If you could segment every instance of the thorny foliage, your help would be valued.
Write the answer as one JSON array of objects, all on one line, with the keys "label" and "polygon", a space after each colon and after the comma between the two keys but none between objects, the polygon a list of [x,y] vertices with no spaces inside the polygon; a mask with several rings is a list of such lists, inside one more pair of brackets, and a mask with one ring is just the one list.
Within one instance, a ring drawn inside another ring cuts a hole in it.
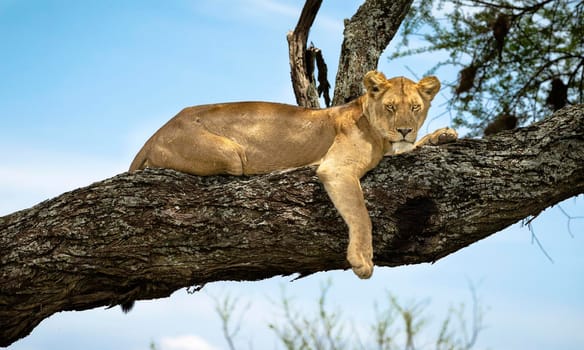
[{"label": "thorny foliage", "polygon": [[[317,303],[316,311],[312,313],[295,306],[292,299],[286,295],[284,290],[279,306],[282,315],[279,320],[268,325],[273,330],[280,345],[287,350],[306,350],[367,349],[390,350],[404,349],[408,350],[425,349],[448,350],[468,350],[473,348],[484,325],[483,319],[485,311],[481,305],[474,288],[471,284],[472,300],[472,311],[468,311],[463,303],[449,309],[446,318],[440,323],[437,336],[430,336],[430,323],[425,313],[429,301],[416,301],[405,304],[389,293],[385,305],[381,306],[375,304],[375,321],[369,326],[357,326],[354,320],[347,320],[340,309],[332,309],[326,302],[331,285],[330,281],[323,285]],[[226,300],[216,299],[216,309],[223,325],[225,339],[230,349],[235,350],[239,342],[236,338],[248,308],[241,308],[239,300],[230,298]]]},{"label": "thorny foliage", "polygon": [[[433,66],[428,75],[445,66],[453,66],[459,69],[458,81],[445,83],[454,93],[449,105],[455,127],[463,126],[470,129],[470,137],[481,134],[487,125],[499,117],[510,116],[521,124],[539,120],[567,104],[584,103],[584,0],[522,0],[518,1],[496,0],[416,0],[401,28],[401,41],[389,58],[394,58],[439,51],[448,53],[447,58]],[[420,37],[426,46],[410,47],[410,39]]]}]

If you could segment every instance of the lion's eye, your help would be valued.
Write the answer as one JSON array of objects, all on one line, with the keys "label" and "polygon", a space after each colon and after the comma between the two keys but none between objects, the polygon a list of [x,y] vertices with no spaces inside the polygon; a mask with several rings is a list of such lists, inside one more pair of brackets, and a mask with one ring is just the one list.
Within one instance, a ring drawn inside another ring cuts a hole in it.
[{"label": "lion's eye", "polygon": [[421,106],[418,104],[414,104],[411,106],[411,110],[415,112],[419,112],[421,110]]},{"label": "lion's eye", "polygon": [[395,106],[392,104],[386,104],[385,106],[386,110],[390,111],[388,112],[393,112],[395,110]]}]

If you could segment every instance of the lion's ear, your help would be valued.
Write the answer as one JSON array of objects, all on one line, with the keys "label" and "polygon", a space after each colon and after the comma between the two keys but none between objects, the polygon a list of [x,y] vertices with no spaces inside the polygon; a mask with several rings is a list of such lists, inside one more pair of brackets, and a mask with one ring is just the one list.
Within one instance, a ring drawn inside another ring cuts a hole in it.
[{"label": "lion's ear", "polygon": [[366,73],[363,82],[365,87],[368,93],[374,95],[381,91],[382,87],[387,83],[387,79],[383,73],[374,70]]},{"label": "lion's ear", "polygon": [[437,77],[433,76],[429,76],[421,79],[418,83],[418,89],[424,96],[430,100],[432,100],[439,91],[441,86],[440,82]]}]

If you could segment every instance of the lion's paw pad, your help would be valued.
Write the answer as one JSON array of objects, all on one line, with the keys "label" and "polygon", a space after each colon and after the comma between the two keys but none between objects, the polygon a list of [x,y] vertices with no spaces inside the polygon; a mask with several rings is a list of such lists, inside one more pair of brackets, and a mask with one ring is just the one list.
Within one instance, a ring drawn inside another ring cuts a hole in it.
[{"label": "lion's paw pad", "polygon": [[453,129],[449,128],[445,128],[439,130],[435,132],[432,142],[433,144],[438,145],[452,142],[456,140],[457,140],[458,136],[457,132]]}]

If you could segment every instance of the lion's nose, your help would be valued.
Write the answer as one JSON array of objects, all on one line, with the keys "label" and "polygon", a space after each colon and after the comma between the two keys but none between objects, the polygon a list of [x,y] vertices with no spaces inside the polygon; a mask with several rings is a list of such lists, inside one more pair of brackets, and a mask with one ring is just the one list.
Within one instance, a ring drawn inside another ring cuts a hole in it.
[{"label": "lion's nose", "polygon": [[397,131],[404,137],[412,131],[412,128],[397,128]]}]

